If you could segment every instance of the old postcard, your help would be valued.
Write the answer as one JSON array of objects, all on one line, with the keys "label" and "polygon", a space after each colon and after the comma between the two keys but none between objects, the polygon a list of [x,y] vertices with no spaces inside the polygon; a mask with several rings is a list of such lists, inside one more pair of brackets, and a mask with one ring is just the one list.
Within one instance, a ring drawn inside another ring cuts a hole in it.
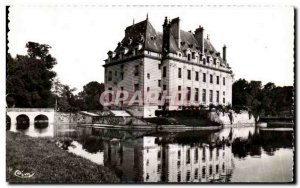
[{"label": "old postcard", "polygon": [[7,6],[7,37],[8,47],[6,61],[6,182],[15,184],[30,183],[165,183],[295,183],[294,82],[294,70],[295,10],[293,6],[238,6],[128,5],[84,6],[20,6]]}]

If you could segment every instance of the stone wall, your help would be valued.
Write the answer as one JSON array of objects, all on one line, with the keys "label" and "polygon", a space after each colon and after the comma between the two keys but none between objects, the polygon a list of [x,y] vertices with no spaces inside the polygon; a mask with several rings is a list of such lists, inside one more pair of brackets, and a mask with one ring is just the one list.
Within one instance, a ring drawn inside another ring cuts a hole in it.
[{"label": "stone wall", "polygon": [[[233,125],[252,124],[250,125],[255,124],[255,119],[253,115],[249,115],[248,111],[241,111],[240,113],[236,113],[232,111],[231,111],[228,113],[218,112],[214,111],[209,113],[208,114],[208,118],[212,121],[225,125]],[[231,114],[233,115],[230,115]]]}]

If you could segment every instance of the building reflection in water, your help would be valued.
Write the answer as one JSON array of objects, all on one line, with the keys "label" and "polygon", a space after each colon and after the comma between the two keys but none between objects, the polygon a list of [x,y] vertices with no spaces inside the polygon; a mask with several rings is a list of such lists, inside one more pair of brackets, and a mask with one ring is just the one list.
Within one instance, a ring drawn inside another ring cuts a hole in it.
[{"label": "building reflection in water", "polygon": [[125,142],[110,142],[105,145],[104,158],[104,165],[113,167],[123,182],[204,182],[219,181],[223,182],[232,174],[232,159],[231,146],[224,143],[217,147],[212,147],[208,144],[199,143],[191,145],[173,144],[158,144],[156,137],[146,136],[136,140],[132,140]]}]

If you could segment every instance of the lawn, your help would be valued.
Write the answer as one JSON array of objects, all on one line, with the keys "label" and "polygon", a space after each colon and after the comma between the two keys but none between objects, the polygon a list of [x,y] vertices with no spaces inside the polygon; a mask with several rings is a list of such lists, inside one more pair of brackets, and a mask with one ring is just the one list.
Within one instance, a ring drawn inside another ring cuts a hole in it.
[{"label": "lawn", "polygon": [[[108,183],[119,182],[119,180],[113,172],[104,166],[98,165],[88,160],[61,149],[55,145],[55,138],[34,138],[18,133],[6,132],[6,133],[6,178],[9,183]],[[21,179],[20,174],[16,174],[17,169],[23,176]],[[31,178],[27,176],[33,175]]]}]

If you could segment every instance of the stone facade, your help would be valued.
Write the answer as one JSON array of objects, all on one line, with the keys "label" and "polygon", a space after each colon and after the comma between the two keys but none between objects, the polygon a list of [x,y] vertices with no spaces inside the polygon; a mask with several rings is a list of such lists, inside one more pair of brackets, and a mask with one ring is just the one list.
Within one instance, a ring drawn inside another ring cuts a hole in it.
[{"label": "stone facade", "polygon": [[[163,25],[163,33],[156,32],[147,18],[146,20],[130,26],[125,29],[125,36],[114,51],[108,51],[108,59],[105,60],[105,86],[106,90],[115,92],[105,97],[105,101],[109,103],[108,108],[113,109],[127,109],[134,113],[134,115],[146,117],[154,117],[156,110],[164,109],[171,110],[179,110],[185,107],[199,107],[199,105],[209,106],[209,104],[220,105],[229,105],[232,101],[232,93],[233,73],[226,59],[226,46],[223,47],[223,53],[222,57],[215,49],[208,38],[204,38],[204,30],[200,25],[194,33],[180,30],[180,19],[176,18],[170,21],[166,18]],[[120,95],[116,91],[127,91],[129,95],[122,101],[116,100]],[[143,98],[142,102],[136,102],[129,106],[130,100],[139,98]],[[153,94],[149,95],[149,93],[158,93],[157,100],[152,100]],[[134,96],[136,91],[141,91],[141,96]]]}]

